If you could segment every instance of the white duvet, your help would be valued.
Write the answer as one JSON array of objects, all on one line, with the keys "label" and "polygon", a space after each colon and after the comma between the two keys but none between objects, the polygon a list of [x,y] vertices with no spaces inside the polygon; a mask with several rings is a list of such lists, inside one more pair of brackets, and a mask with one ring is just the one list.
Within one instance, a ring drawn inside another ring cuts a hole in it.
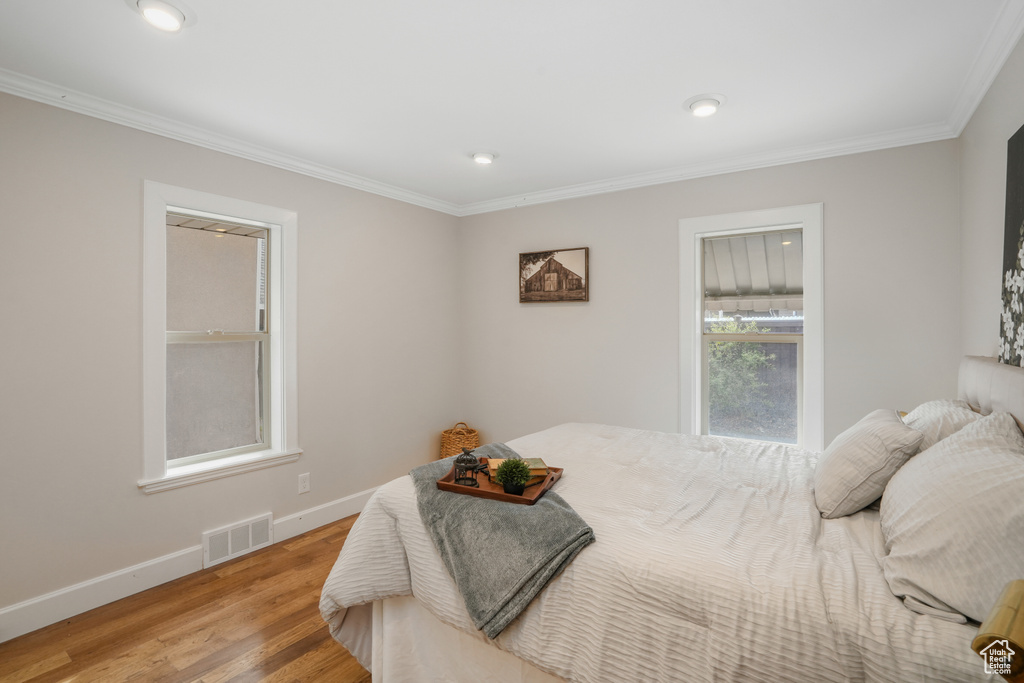
[{"label": "white duvet", "polygon": [[[597,541],[585,549],[493,643],[540,668],[571,681],[620,683],[624,681],[950,681],[991,680],[969,645],[978,629],[911,612],[890,592],[878,562],[884,550],[876,512],[866,511],[835,520],[822,520],[815,506],[811,484],[817,454],[784,446],[728,439],[667,434],[591,424],[567,424],[508,442],[522,457],[537,457],[566,470],[555,488],[594,530]],[[409,476],[381,486],[359,517],[323,590],[320,609],[336,638],[356,649],[349,629],[342,629],[347,607],[401,595],[413,595],[438,619],[467,632],[475,631],[458,594],[420,520]]]}]

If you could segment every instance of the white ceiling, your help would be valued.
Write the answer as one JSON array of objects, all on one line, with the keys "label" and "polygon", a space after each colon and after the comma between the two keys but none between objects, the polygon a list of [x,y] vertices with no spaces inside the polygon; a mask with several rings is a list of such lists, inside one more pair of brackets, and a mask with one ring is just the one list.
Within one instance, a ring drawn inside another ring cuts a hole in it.
[{"label": "white ceiling", "polygon": [[[459,215],[681,179],[958,136],[1024,29],[1024,0],[389,0],[204,0],[172,1],[184,10],[191,24],[178,34],[165,34],[145,24],[129,0],[3,0],[0,4],[0,90]],[[727,104],[711,119],[695,119],[683,109],[687,99],[705,92],[725,94]],[[499,154],[490,168],[473,164],[470,154],[482,150]]]}]

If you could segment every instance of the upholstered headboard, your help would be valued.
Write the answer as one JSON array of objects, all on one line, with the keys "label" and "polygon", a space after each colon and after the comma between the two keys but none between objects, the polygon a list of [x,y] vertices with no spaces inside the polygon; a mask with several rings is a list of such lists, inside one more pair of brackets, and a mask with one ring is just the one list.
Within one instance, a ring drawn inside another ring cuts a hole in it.
[{"label": "upholstered headboard", "polygon": [[958,397],[966,402],[976,411],[986,415],[993,412],[1008,412],[1014,416],[1020,426],[1024,429],[1024,368],[1000,363],[992,357],[965,356],[961,361],[958,383]]}]

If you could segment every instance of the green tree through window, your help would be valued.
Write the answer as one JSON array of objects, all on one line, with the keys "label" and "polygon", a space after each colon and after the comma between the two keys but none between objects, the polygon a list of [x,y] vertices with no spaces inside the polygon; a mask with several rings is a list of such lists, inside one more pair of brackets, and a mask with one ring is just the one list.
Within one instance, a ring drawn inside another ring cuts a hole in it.
[{"label": "green tree through window", "polygon": [[[740,418],[757,419],[774,409],[774,403],[769,396],[768,385],[763,379],[767,371],[774,369],[775,354],[766,351],[762,343],[739,341],[711,341],[708,345],[708,368],[710,421],[715,424]],[[741,323],[731,319],[707,324],[706,332],[714,334],[754,334],[770,331],[767,329],[759,329],[755,322]]]}]

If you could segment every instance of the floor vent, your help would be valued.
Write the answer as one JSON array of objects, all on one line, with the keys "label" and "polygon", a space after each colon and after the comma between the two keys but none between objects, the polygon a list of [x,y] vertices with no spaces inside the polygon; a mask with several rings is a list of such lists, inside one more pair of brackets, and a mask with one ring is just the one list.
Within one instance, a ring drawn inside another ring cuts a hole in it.
[{"label": "floor vent", "polygon": [[202,538],[204,557],[203,564],[204,568],[210,567],[269,545],[273,543],[273,528],[272,515],[268,514],[205,533]]}]

